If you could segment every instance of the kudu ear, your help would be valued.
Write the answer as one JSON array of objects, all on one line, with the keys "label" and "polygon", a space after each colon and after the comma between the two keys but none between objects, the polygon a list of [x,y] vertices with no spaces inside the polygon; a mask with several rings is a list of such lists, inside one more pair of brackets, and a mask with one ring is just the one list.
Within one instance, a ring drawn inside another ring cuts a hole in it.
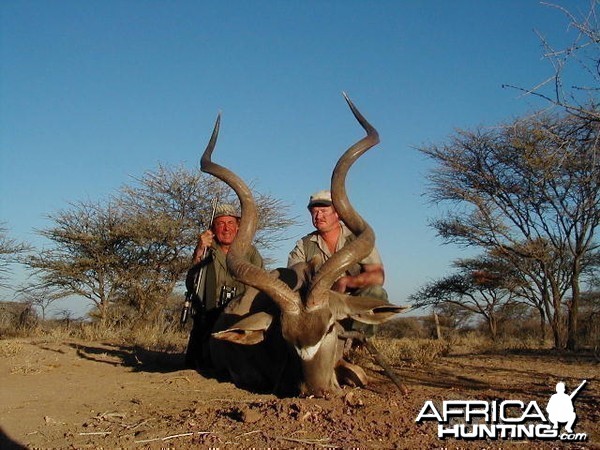
[{"label": "kudu ear", "polygon": [[223,340],[242,345],[254,345],[262,342],[265,338],[265,334],[273,319],[273,316],[265,312],[258,312],[247,317],[239,321],[229,328],[220,332],[212,333],[212,336],[216,339]]},{"label": "kudu ear", "polygon": [[368,324],[377,324],[382,323],[390,319],[397,314],[407,311],[411,306],[398,306],[390,304],[384,300],[372,297],[362,296],[354,296],[337,293],[332,291],[329,300],[330,307],[334,311],[337,320],[349,317],[357,321]]},{"label": "kudu ear", "polygon": [[[408,306],[399,306],[388,304],[383,304],[383,305],[353,314],[350,317],[359,322],[369,324],[377,324],[385,322],[389,320],[399,313],[405,312],[411,308]],[[365,297],[351,297],[358,299],[365,299]]]}]

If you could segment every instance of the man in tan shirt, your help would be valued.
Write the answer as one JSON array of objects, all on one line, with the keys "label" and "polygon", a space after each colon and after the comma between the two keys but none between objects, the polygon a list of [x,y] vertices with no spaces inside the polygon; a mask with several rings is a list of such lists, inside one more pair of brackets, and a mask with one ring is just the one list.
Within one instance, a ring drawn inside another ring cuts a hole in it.
[{"label": "man in tan shirt", "polygon": [[[355,239],[357,238],[340,219],[332,203],[330,191],[319,191],[310,197],[308,207],[315,230],[298,241],[288,257],[288,268],[300,262],[316,261],[315,270],[319,269],[333,254]],[[385,278],[384,266],[378,251],[375,247],[367,257],[350,267],[330,288],[335,291],[352,295],[376,297],[387,301],[388,297],[383,285]],[[352,325],[352,329],[359,329],[371,336],[375,330],[373,326],[362,324],[356,322]]]}]

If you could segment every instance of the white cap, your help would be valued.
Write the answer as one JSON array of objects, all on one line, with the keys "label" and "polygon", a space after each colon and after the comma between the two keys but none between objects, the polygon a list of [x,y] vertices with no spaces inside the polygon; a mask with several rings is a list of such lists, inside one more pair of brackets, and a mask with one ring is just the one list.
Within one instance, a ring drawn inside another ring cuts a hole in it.
[{"label": "white cap", "polygon": [[308,208],[315,206],[331,206],[332,204],[331,192],[328,190],[321,190],[311,195],[308,204]]}]

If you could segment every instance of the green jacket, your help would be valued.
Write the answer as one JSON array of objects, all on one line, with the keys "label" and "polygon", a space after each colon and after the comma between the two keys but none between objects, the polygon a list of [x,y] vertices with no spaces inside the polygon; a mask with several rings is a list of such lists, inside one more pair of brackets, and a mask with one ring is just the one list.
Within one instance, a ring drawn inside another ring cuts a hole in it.
[{"label": "green jacket", "polygon": [[[217,307],[219,298],[224,287],[231,288],[235,288],[235,295],[243,294],[247,286],[235,279],[228,269],[226,263],[226,255],[216,243],[213,244],[206,257],[201,261],[193,266],[188,272],[186,280],[186,286],[189,292],[195,292],[195,280],[200,269],[204,267],[205,276],[203,293],[201,292],[200,298],[193,297],[194,310],[198,311],[203,310],[209,311]],[[259,267],[264,268],[263,260],[255,246],[251,246],[245,258],[251,263]]]}]

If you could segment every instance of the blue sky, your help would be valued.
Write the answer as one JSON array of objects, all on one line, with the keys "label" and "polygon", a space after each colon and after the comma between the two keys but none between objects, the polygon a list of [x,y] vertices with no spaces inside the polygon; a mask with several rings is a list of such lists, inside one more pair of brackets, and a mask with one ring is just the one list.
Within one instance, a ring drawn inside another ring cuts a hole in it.
[{"label": "blue sky", "polygon": [[[450,261],[464,254],[455,247],[444,246],[427,223],[444,210],[423,197],[429,163],[414,147],[441,142],[456,129],[499,124],[540,105],[501,84],[531,87],[553,74],[534,29],[559,48],[576,37],[561,12],[535,0],[379,1],[336,0],[314,1],[132,1],[102,0],[52,1],[4,0],[0,6],[0,221],[7,223],[11,237],[43,247],[47,244],[34,231],[53,225],[45,217],[77,200],[104,198],[159,164],[196,168],[218,112],[222,111],[221,135],[214,159],[255,183],[258,189],[284,200],[303,221],[272,256],[283,265],[296,238],[312,229],[305,206],[310,193],[326,187],[337,157],[364,134],[344,102],[341,92],[346,91],[369,121],[378,129],[382,142],[353,166],[348,178],[349,197],[376,231],[387,274],[386,286],[393,301],[402,305],[419,286],[450,271]],[[577,14],[589,10],[589,1],[558,2]],[[22,280],[22,272],[15,270],[15,284]]]}]

